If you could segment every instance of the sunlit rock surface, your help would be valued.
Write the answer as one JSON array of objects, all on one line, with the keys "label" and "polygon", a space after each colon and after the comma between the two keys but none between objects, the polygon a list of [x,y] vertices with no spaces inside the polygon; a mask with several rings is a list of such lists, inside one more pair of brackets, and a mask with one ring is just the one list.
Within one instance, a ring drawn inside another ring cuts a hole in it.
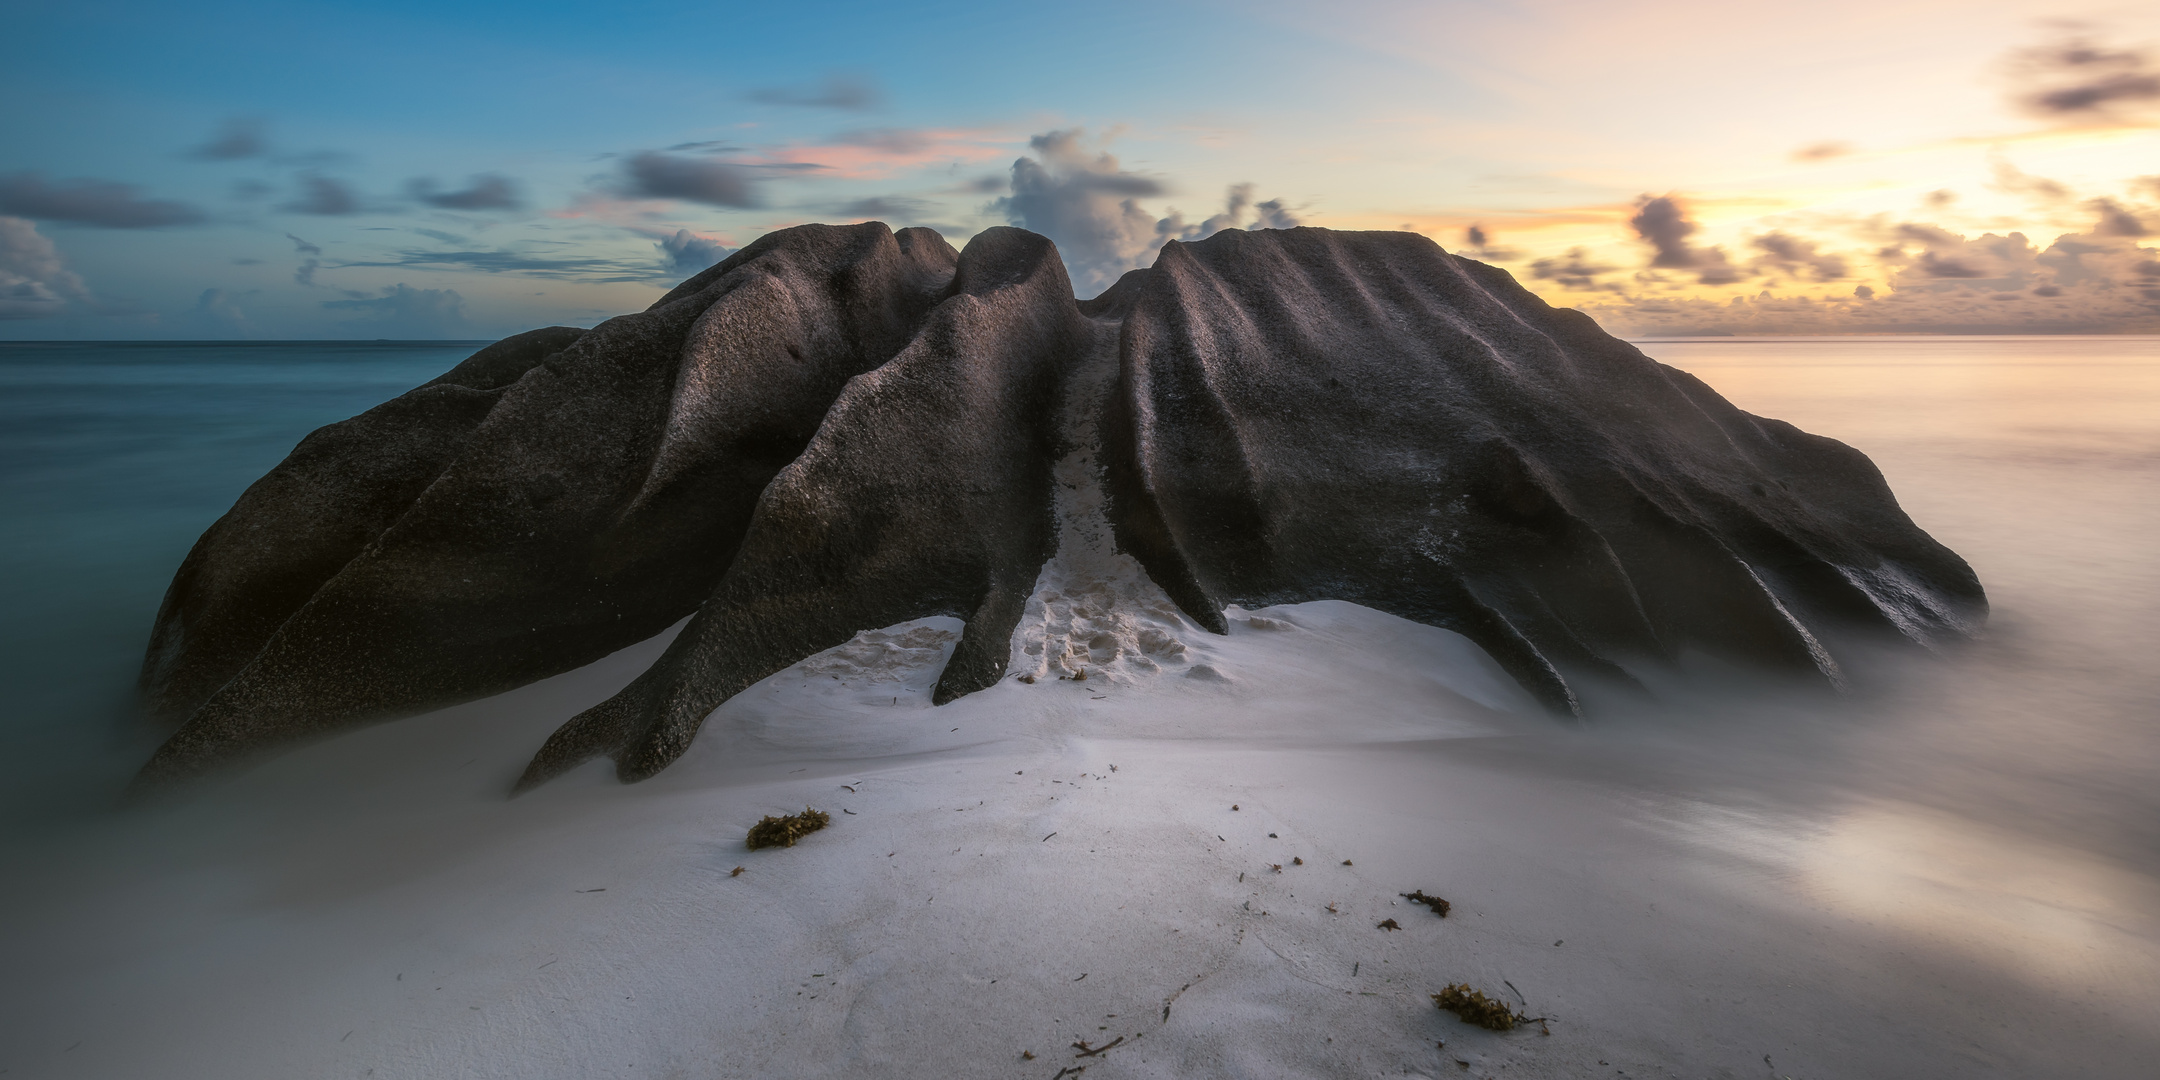
[{"label": "sunlit rock surface", "polygon": [[1134,561],[1195,624],[1222,633],[1225,609],[1338,598],[1465,634],[1548,708],[1569,715],[1694,653],[1840,684],[1839,641],[1892,636],[1927,644],[1968,634],[1986,614],[1980,584],[1963,561],[1915,527],[1859,451],[1735,409],[1695,378],[1653,362],[1576,311],[1550,308],[1501,272],[1406,233],[1234,231],[1179,244],[1096,300],[1077,303],[1052,243],[1016,228],[986,230],[958,254],[932,231],[800,226],[764,237],[633,316],[507,338],[430,384],[312,436],[205,534],[177,574],[153,634],[142,683],[153,710],[183,723],[143,770],[146,782],[177,778],[304,738],[497,692],[585,664],[693,616],[650,671],[549,738],[523,777],[528,786],[604,753],[626,780],[647,777],[680,756],[709,712],[747,686],[867,630],[942,615],[966,624],[934,690],[941,704],[1004,678],[1075,677],[1093,664],[1126,672],[1177,666],[1170,612],[1120,611],[1119,573],[1068,560],[1072,529],[1107,521],[1095,562]]}]

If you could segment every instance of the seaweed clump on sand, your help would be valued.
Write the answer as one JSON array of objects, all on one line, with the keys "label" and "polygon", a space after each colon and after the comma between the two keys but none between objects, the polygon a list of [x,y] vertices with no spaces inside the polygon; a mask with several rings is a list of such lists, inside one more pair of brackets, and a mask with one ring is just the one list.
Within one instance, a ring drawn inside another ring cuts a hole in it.
[{"label": "seaweed clump on sand", "polygon": [[1437,1008],[1454,1013],[1464,1022],[1497,1031],[1508,1031],[1521,1024],[1546,1022],[1546,1017],[1531,1017],[1516,1012],[1501,1001],[1489,997],[1481,991],[1472,990],[1466,982],[1446,986],[1441,992],[1431,995]]},{"label": "seaweed clump on sand", "polygon": [[829,813],[807,807],[801,814],[782,816],[765,816],[749,830],[746,839],[747,847],[752,850],[777,846],[793,846],[801,838],[828,825],[831,820]]},{"label": "seaweed clump on sand", "polygon": [[1444,918],[1448,916],[1452,905],[1446,900],[1437,896],[1426,895],[1422,890],[1416,890],[1411,893],[1402,895],[1413,903],[1426,905],[1436,916]]}]

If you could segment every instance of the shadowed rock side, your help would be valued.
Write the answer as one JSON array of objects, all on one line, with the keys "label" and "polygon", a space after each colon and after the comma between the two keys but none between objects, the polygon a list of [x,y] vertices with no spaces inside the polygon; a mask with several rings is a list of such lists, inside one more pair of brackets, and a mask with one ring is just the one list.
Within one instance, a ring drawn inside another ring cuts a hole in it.
[{"label": "shadowed rock side", "polygon": [[152,714],[177,720],[185,717],[249,664],[275,632],[327,582],[394,524],[458,454],[510,385],[530,368],[575,342],[585,331],[557,326],[521,334],[489,346],[440,378],[358,416],[311,433],[287,459],[243,493],[233,509],[203,535],[176,573],[155,624],[140,681]]},{"label": "shadowed rock side", "polygon": [[965,619],[965,630],[934,691],[937,704],[995,683],[1005,670],[1011,636],[1040,568],[1052,553],[1051,482],[1053,411],[1060,376],[1080,358],[1092,329],[1079,314],[1061,261],[1049,240],[1021,230],[997,227],[974,238],[962,256],[952,292],[908,347],[886,365],[854,380],[834,405],[810,447],[766,488],[734,566],[658,662],[618,695],[575,718],[548,740],[518,784],[525,789],[599,754],[613,754],[625,781],[646,778],[681,755],[708,713],[736,692],[812,654],[844,643],[860,630],[939,614]]},{"label": "shadowed rock side", "polygon": [[187,720],[144,768],[142,782],[173,779],[308,736],[486,695],[582,665],[696,614],[660,660],[619,695],[565,723],[532,760],[521,788],[606,754],[626,781],[647,777],[680,756],[708,712],[741,689],[865,629],[941,614],[967,623],[934,695],[939,704],[1001,678],[1015,624],[1053,544],[1051,476],[1060,403],[1089,364],[1120,364],[1100,425],[1115,536],[1197,621],[1223,631],[1222,605],[1345,599],[1467,634],[1556,711],[1578,712],[1583,687],[1620,684],[1689,650],[1838,679],[1824,629],[1870,626],[1922,642],[1970,631],[1986,608],[1971,570],[1906,519],[1870,462],[1849,447],[1738,411],[1691,377],[1652,362],[1575,312],[1549,308],[1506,275],[1405,233],[1237,232],[1166,246],[1158,264],[1079,304],[1050,241],[1016,229],[989,229],[957,254],[932,231],[802,226],[769,235],[675,289],[651,308],[584,331],[551,327],[491,345],[437,381],[310,437],[203,536],[176,576],[152,636],[142,684],[154,712]]},{"label": "shadowed rock side", "polygon": [[950,285],[957,255],[933,231],[807,226],[766,236],[645,310],[584,331],[537,331],[484,350],[440,380],[311,437],[203,537],[176,578],[159,618],[142,682],[158,710],[193,713],[143,768],[143,781],[172,778],[305,736],[498,692],[579,666],[654,634],[692,612],[725,572],[767,482],[801,453],[848,380],[897,354]]},{"label": "shadowed rock side", "polygon": [[1498,269],[1454,257],[1417,235],[1299,230],[1222,233],[1194,244],[1169,243],[1155,264],[1112,290],[1124,313],[1121,388],[1106,417],[1106,464],[1118,539],[1195,620],[1221,631],[1223,606],[1344,599],[1466,634],[1553,709],[1575,713],[1584,680],[1632,686],[1635,672],[1689,650],[1841,680],[1820,630],[1837,625],[1885,630],[1922,642],[1969,633],[1986,612],[1980,584],[1965,563],[1905,517],[1873,464],[1849,446],[1739,411],[1693,377],[1650,360],[1576,311],[1551,308]]}]

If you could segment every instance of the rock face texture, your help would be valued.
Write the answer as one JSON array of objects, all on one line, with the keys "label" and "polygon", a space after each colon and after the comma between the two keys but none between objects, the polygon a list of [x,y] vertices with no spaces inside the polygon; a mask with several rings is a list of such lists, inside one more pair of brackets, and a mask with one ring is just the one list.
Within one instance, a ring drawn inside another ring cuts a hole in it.
[{"label": "rock face texture", "polygon": [[1498,269],[1455,257],[1414,234],[1238,230],[1179,244],[1096,300],[1077,303],[1053,244],[1031,232],[992,228],[957,253],[933,232],[872,224],[791,228],[760,239],[640,312],[585,330],[541,329],[489,346],[434,382],[309,437],[203,536],[177,573],[154,628],[141,682],[152,712],[182,723],[144,768],[142,783],[177,779],[304,738],[497,692],[582,665],[695,615],[657,664],[614,698],[570,720],[538,751],[520,787],[607,754],[627,781],[649,776],[680,756],[708,712],[740,690],[862,630],[940,614],[967,624],[935,692],[939,704],[1000,679],[1018,617],[1054,544],[1051,474],[1061,408],[1097,409],[1115,538],[1198,624],[1221,632],[1224,606],[1344,599],[1466,634],[1557,713],[1580,713],[1586,691],[1628,686],[1689,650],[1838,683],[1837,643],[1871,633],[1930,644],[1972,633],[1986,614],[1981,586],[1963,561],[1911,524],[1868,459],[1845,445],[1739,411],[1691,376],[1655,363],[1576,312],[1548,307]]},{"label": "rock face texture", "polygon": [[1156,265],[1121,282],[1123,383],[1106,419],[1105,451],[1120,541],[1198,622],[1221,631],[1221,607],[1343,599],[1466,634],[1552,709],[1576,713],[1582,680],[1633,684],[1629,669],[1672,660],[1687,649],[1841,680],[1816,628],[1879,629],[1924,642],[1967,634],[1985,607],[1978,581],[1961,559],[1911,524],[1866,456],[1840,443],[1737,410],[1694,377],[1653,362],[1576,311],[1551,308],[1494,267],[1448,256],[1415,234],[1297,230],[1229,233],[1166,248]]}]

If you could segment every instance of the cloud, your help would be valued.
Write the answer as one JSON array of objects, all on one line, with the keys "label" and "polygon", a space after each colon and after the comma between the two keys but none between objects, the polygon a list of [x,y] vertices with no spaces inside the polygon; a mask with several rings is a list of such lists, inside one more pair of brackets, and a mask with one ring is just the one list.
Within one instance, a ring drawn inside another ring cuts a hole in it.
[{"label": "cloud", "polygon": [[35,224],[22,218],[0,216],[0,320],[43,318],[58,314],[71,302],[87,300],[90,296],[80,277],[67,269],[54,243],[37,232]]},{"label": "cloud", "polygon": [[1816,243],[1778,231],[1752,238],[1750,244],[1761,252],[1752,263],[1757,270],[1777,271],[1797,278],[1811,276],[1818,280],[1836,280],[1847,276],[1847,261],[1842,257],[1820,251]]},{"label": "cloud", "polygon": [[672,235],[656,242],[663,257],[663,270],[672,275],[687,277],[705,269],[724,259],[733,250],[717,239],[698,236],[680,228]]},{"label": "cloud", "polygon": [[[657,266],[651,259],[612,258],[603,256],[553,256],[502,250],[400,251],[390,258],[338,263],[338,268],[419,268],[437,270],[447,268],[563,280],[604,283],[672,281],[679,277],[674,253],[668,250],[667,243],[685,230],[674,233],[638,230],[660,246],[663,259]],[[689,240],[679,241],[686,256],[693,260],[699,256],[694,233]]]},{"label": "cloud", "polygon": [[1797,148],[1790,155],[1794,162],[1816,162],[1850,155],[1855,149],[1851,143],[1843,141],[1821,141]]},{"label": "cloud", "polygon": [[1588,251],[1580,246],[1568,250],[1563,258],[1550,257],[1538,259],[1531,264],[1530,273],[1533,279],[1553,281],[1564,288],[1579,290],[1593,290],[1601,287],[1597,280],[1601,275],[1617,271],[1617,267],[1592,262]]},{"label": "cloud", "polygon": [[2067,234],[2045,250],[2035,250],[2018,238],[1992,238],[2023,255],[2001,265],[2006,279],[1952,280],[1914,276],[1886,291],[1858,285],[1849,297],[1777,296],[1768,291],[1727,300],[1619,298],[1581,306],[1614,332],[1632,336],[1728,334],[1907,333],[2153,333],[2160,330],[2160,252],[2085,234]]},{"label": "cloud", "polygon": [[[1239,229],[1250,231],[1295,228],[1301,224],[1301,219],[1280,198],[1258,202],[1252,200],[1254,185],[1249,183],[1231,185],[1226,192],[1224,210],[1192,226],[1185,225],[1181,214],[1174,210],[1157,224],[1157,229],[1166,239],[1189,240],[1201,239],[1220,231]],[[1252,220],[1246,220],[1249,211]]]},{"label": "cloud", "polygon": [[1493,234],[1479,221],[1464,228],[1464,243],[1460,252],[1486,262],[1502,262],[1520,259],[1522,252],[1496,244]]},{"label": "cloud", "polygon": [[2149,231],[2144,223],[2137,215],[2114,200],[2106,198],[2097,198],[2086,204],[2098,215],[2099,221],[2094,230],[2097,235],[2119,237],[2142,237]]},{"label": "cloud", "polygon": [[863,76],[833,72],[815,84],[786,87],[771,87],[754,90],[745,95],[749,100],[764,104],[862,111],[873,108],[882,102],[882,94],[873,82]]},{"label": "cloud", "polygon": [[761,205],[748,171],[736,165],[722,162],[678,157],[654,151],[632,154],[624,163],[624,172],[618,191],[624,196],[634,198],[678,199],[731,208],[753,208]]},{"label": "cloud", "polygon": [[469,186],[462,190],[440,191],[432,178],[416,178],[408,183],[408,191],[415,200],[443,209],[473,210],[516,209],[523,206],[513,181],[496,174],[479,174],[470,178]]},{"label": "cloud", "polygon": [[[1010,154],[1011,135],[1000,130],[949,128],[877,128],[846,131],[820,143],[765,146],[747,154],[738,167],[778,170],[816,171],[821,176],[849,179],[881,179],[906,170],[941,164],[950,169],[1003,158]],[[1003,189],[1004,179],[993,180],[991,190]]]},{"label": "cloud", "polygon": [[[1784,334],[1896,332],[1933,333],[2160,333],[2160,250],[2138,245],[2135,238],[2094,231],[2063,234],[2043,248],[2019,233],[1967,236],[1923,221],[1876,225],[1887,244],[1877,254],[1887,278],[1885,289],[1863,284],[1844,295],[1779,295],[1771,290],[1724,299],[1626,294],[1614,290],[1581,307],[1615,332],[1629,335]],[[1814,251],[1813,241],[1797,241]]]},{"label": "cloud", "polygon": [[1726,284],[1739,280],[1740,275],[1721,248],[1698,248],[1689,244],[1687,238],[1699,230],[1699,225],[1688,218],[1685,207],[1675,196],[1652,196],[1645,194],[1636,203],[1637,212],[1628,222],[1639,238],[1652,246],[1654,254],[1649,267],[1667,269],[1695,269],[1702,284]]},{"label": "cloud", "polygon": [[188,156],[202,160],[233,160],[262,156],[268,149],[263,133],[263,122],[260,118],[240,117],[226,120],[209,140],[190,151]]},{"label": "cloud", "polygon": [[1158,195],[1166,189],[1159,180],[1125,171],[1115,157],[1106,152],[1090,153],[1084,145],[1084,131],[1075,129],[1035,135],[1029,143],[1036,156],[1017,158],[1011,168],[1009,194],[992,204],[1011,223],[1045,235],[1057,244],[1080,295],[1092,295],[1113,283],[1122,273],[1147,263],[1165,240],[1157,231],[1158,218],[1138,205],[1136,197]]},{"label": "cloud", "polygon": [[402,282],[383,289],[381,296],[319,302],[324,309],[353,312],[358,317],[340,323],[340,328],[373,337],[404,339],[436,339],[457,337],[468,331],[463,312],[463,297],[453,289],[413,289]]},{"label": "cloud", "polygon": [[673,144],[664,149],[669,153],[692,152],[713,154],[745,152],[746,148],[729,142],[717,140],[705,140]]},{"label": "cloud", "polygon": [[2013,102],[2022,110],[2041,117],[2072,121],[2123,121],[2135,119],[2160,104],[2160,68],[2141,50],[2109,48],[2074,28],[2052,43],[2013,52],[2009,60]]},{"label": "cloud", "polygon": [[1139,197],[1163,194],[1167,189],[1159,179],[1125,171],[1112,154],[1088,148],[1084,130],[1073,129],[1036,135],[1029,141],[1035,157],[1020,157],[1012,165],[1009,194],[993,202],[992,209],[1014,224],[1048,236],[1057,244],[1079,295],[1095,295],[1127,271],[1150,264],[1162,245],[1172,240],[1197,240],[1227,228],[1284,228],[1296,226],[1298,218],[1280,199],[1254,204],[1252,185],[1239,183],[1227,191],[1224,210],[1196,224],[1188,224],[1177,210],[1160,219],[1139,204]]},{"label": "cloud", "polygon": [[1260,202],[1254,205],[1256,221],[1246,226],[1248,231],[1263,229],[1283,229],[1299,227],[1301,220],[1287,206],[1283,200],[1273,199]]},{"label": "cloud", "polygon": [[852,201],[840,207],[839,214],[850,218],[870,220],[914,220],[928,208],[929,204],[921,200],[896,196],[874,196]]},{"label": "cloud", "polygon": [[25,171],[0,176],[0,214],[27,218],[69,222],[111,228],[148,228],[199,222],[206,218],[200,211],[180,202],[139,198],[134,185],[80,177],[49,184],[39,172]]},{"label": "cloud", "polygon": [[831,139],[833,144],[863,147],[890,154],[905,156],[917,155],[930,148],[937,141],[931,133],[916,129],[880,128],[845,132]]},{"label": "cloud", "polygon": [[[2016,267],[2029,263],[2033,250],[2023,234],[2013,232],[2004,237],[1989,233],[1973,240],[1938,226],[1922,223],[1902,223],[1894,227],[1893,242],[1878,253],[1879,260],[1893,269],[1892,283],[1912,287],[1931,281],[1995,280],[2005,288],[2023,285]],[[1917,245],[1919,252],[1908,250]]]},{"label": "cloud", "polygon": [[2060,182],[2023,172],[2003,157],[1991,157],[1992,180],[1986,185],[1991,189],[2008,194],[2023,195],[2043,203],[2059,203],[2070,199],[2074,196],[2070,188]]},{"label": "cloud", "polygon": [[293,201],[283,205],[279,208],[291,212],[323,216],[342,216],[358,213],[362,209],[358,198],[343,182],[315,174],[307,174],[300,177],[301,194]]},{"label": "cloud", "polygon": [[321,265],[320,257],[323,253],[322,248],[288,232],[285,236],[294,243],[296,252],[308,256],[296,269],[292,279],[297,283],[304,286],[314,286],[314,274]]},{"label": "cloud", "polygon": [[204,290],[191,308],[177,317],[175,323],[186,331],[207,337],[228,338],[240,338],[249,336],[251,328],[246,316],[238,302],[242,294],[234,294],[220,288],[211,287]]},{"label": "cloud", "polygon": [[1671,196],[1654,197],[1645,194],[1637,201],[1637,213],[1628,222],[1642,240],[1652,245],[1655,253],[1650,266],[1665,268],[1685,268],[1695,266],[1697,259],[1696,252],[1687,244],[1687,237],[1697,231],[1699,226],[1687,218],[1681,205]]}]

